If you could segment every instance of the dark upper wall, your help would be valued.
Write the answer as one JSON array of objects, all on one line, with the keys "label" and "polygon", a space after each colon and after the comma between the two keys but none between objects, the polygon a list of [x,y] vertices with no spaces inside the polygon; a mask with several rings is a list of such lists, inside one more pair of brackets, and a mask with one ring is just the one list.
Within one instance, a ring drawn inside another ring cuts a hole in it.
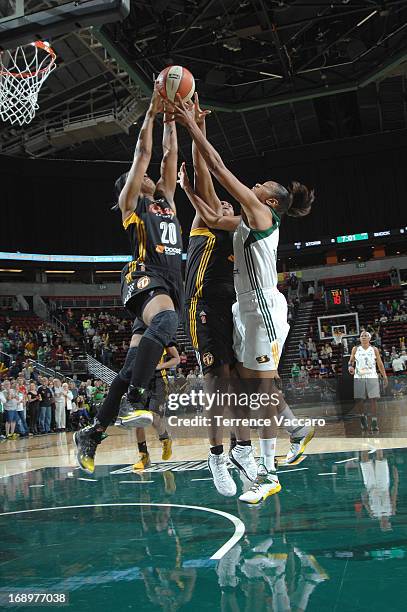
[{"label": "dark upper wall", "polygon": [[[298,220],[285,217],[281,237],[282,243],[325,236],[386,229],[407,224],[407,131],[401,131],[286,150],[268,154],[262,158],[241,160],[230,167],[248,186],[271,178],[284,183],[294,178],[315,187],[317,198],[312,214],[306,218]],[[112,200],[112,188],[114,181],[129,165],[119,163],[30,160],[0,157],[0,174],[2,185],[0,199],[0,251],[91,254],[127,253],[126,235],[121,231],[120,215],[109,210]],[[192,212],[182,193],[178,191],[177,200],[179,215],[186,237],[192,217]],[[158,166],[152,168],[151,175],[157,179]]]}]

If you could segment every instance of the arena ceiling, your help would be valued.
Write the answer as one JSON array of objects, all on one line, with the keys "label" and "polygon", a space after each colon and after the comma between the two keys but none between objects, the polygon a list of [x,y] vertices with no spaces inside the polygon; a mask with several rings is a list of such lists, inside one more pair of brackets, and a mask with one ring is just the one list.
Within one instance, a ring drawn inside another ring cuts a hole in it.
[{"label": "arena ceiling", "polygon": [[[58,68],[45,83],[40,95],[40,107],[32,124],[23,128],[0,123],[0,152],[9,155],[94,159],[128,160],[132,158],[137,130],[132,124],[143,114],[152,85],[152,80],[167,64],[185,64],[194,74],[202,101],[215,110],[208,124],[208,136],[227,160],[257,156],[276,149],[360,135],[407,128],[407,0],[130,0],[130,14],[123,22],[62,34],[51,41],[58,55]],[[26,1],[26,10],[33,12],[50,8],[62,3]],[[181,155],[189,159],[189,142],[186,134],[180,131]],[[159,150],[157,139],[153,157],[158,158]]]}]

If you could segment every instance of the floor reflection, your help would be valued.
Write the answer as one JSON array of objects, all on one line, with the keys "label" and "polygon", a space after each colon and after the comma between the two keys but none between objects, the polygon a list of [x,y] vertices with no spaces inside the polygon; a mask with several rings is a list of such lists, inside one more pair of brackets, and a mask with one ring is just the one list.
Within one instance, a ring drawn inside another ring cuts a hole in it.
[{"label": "floor reflection", "polygon": [[[299,467],[282,469],[280,474],[283,490],[260,507],[245,506],[233,498],[221,498],[214,489],[207,470],[190,462],[180,463],[168,472],[164,464],[153,466],[152,471],[134,475],[124,466],[98,466],[93,479],[82,479],[80,472],[71,468],[47,468],[0,480],[0,531],[7,536],[0,539],[0,581],[2,588],[65,592],[71,597],[68,608],[79,612],[96,609],[156,611],[200,610],[289,612],[331,610],[391,610],[396,588],[399,602],[407,598],[405,575],[407,543],[406,503],[407,449],[385,451],[372,449],[358,453],[337,453],[309,456]],[[209,510],[218,509],[240,518],[246,527],[245,535],[219,562],[209,559],[233,534],[233,526]],[[234,472],[239,491],[248,485]],[[206,512],[175,506],[200,505]]]}]

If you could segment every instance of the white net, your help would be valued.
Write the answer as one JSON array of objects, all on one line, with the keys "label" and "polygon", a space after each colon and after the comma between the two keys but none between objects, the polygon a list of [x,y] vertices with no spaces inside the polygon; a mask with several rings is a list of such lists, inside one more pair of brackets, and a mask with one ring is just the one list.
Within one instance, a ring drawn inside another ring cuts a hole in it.
[{"label": "white net", "polygon": [[38,107],[38,94],[42,85],[56,66],[55,61],[56,55],[47,42],[38,41],[12,50],[6,50],[0,53],[0,119],[21,125],[30,123],[33,118]]}]

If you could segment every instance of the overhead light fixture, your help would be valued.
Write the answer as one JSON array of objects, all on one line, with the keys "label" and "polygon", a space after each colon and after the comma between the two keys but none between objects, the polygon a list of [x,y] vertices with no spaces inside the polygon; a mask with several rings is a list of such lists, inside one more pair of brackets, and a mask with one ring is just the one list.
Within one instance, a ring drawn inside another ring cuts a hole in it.
[{"label": "overhead light fixture", "polygon": [[5,272],[16,273],[20,273],[24,270],[18,269],[0,269],[0,272]]},{"label": "overhead light fixture", "polygon": [[366,22],[378,12],[377,10],[374,10],[367,16],[358,23],[356,27],[360,27],[362,25]]},{"label": "overhead light fixture", "polygon": [[75,272],[75,270],[46,270],[45,272],[48,274],[74,274]]},{"label": "overhead light fixture", "polygon": [[234,36],[230,38],[225,40],[224,41],[222,45],[224,48],[232,52],[240,52],[242,49],[240,39],[236,36]]}]

